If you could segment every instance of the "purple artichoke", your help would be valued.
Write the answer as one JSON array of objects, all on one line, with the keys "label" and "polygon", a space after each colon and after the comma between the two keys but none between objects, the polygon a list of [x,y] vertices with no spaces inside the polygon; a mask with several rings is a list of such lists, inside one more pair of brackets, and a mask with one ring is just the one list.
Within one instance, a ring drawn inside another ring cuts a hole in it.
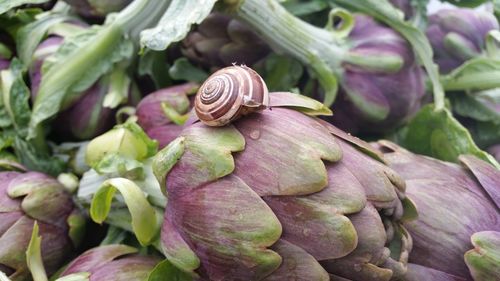
[{"label": "purple artichoke", "polygon": [[434,59],[439,66],[441,73],[448,73],[459,66],[467,60],[480,55],[483,51],[485,47],[485,39],[488,32],[492,30],[499,30],[499,25],[494,15],[488,12],[462,8],[464,9],[447,9],[441,10],[429,17],[429,25],[426,32],[428,38],[434,50]]},{"label": "purple artichoke", "polygon": [[251,65],[263,58],[269,53],[270,49],[252,30],[242,23],[224,14],[213,12],[205,20],[192,31],[187,36],[182,42],[181,50],[184,55],[193,62],[207,68],[219,68],[228,66],[234,63]]},{"label": "purple artichoke", "polygon": [[137,280],[146,280],[148,276],[160,259],[152,256],[144,256],[137,254],[137,249],[129,246],[116,244],[97,247],[89,250],[82,254],[70,263],[60,275],[65,276],[72,274],[85,273],[89,273],[88,281],[97,281],[104,280],[108,281]]},{"label": "purple artichoke", "polygon": [[487,151],[494,157],[495,157],[496,160],[500,162],[500,144],[496,144],[498,145],[491,146]]},{"label": "purple artichoke", "polygon": [[83,234],[84,219],[74,204],[71,196],[58,181],[44,174],[33,172],[22,173],[14,172],[0,172],[0,271],[2,271],[14,281],[29,280],[31,276],[26,263],[26,251],[30,240],[34,222],[38,222],[40,234],[42,238],[41,249],[44,264],[48,273],[53,273],[63,264],[70,253],[74,250]]},{"label": "purple artichoke", "polygon": [[[66,138],[74,138],[82,140],[89,139],[103,133],[112,127],[115,122],[115,110],[109,107],[105,107],[103,103],[105,97],[109,90],[110,84],[109,79],[102,78],[83,93],[83,95],[74,95],[69,100],[65,100],[63,110],[56,118],[52,127],[57,135]],[[42,76],[41,68],[45,60],[56,51],[63,42],[64,38],[53,36],[45,40],[37,47],[32,65],[29,72],[31,82],[32,100],[36,99]],[[131,87],[129,91],[129,99],[130,103],[134,103],[136,99],[134,89]]]},{"label": "purple artichoke", "polygon": [[[487,163],[472,156],[461,156],[462,165],[455,164],[413,154],[394,144],[385,141],[379,143],[386,159],[391,167],[405,179],[407,188],[407,196],[414,201],[418,209],[419,218],[405,224],[413,239],[413,247],[409,261],[418,265],[409,272],[415,274],[420,273],[422,277],[428,271],[444,277],[435,280],[471,280],[468,268],[464,260],[464,254],[473,247],[471,243],[471,237],[474,233],[484,231],[500,231],[500,171]],[[445,279],[445,276],[451,278],[457,279]],[[410,280],[424,280],[416,278]]]},{"label": "purple artichoke", "polygon": [[85,17],[103,17],[112,12],[117,12],[121,10],[127,6],[133,0],[98,0],[100,1],[92,0],[63,0],[72,6],[76,11],[79,14]]},{"label": "purple artichoke", "polygon": [[[158,141],[160,149],[164,147],[179,135],[183,127],[182,125],[185,120],[182,116],[186,116],[192,107],[192,103],[187,95],[193,93],[199,86],[193,83],[186,83],[181,85],[173,86],[159,90],[144,97],[139,103],[136,108],[137,122],[150,137]],[[181,117],[178,120],[174,117]]]},{"label": "purple artichoke", "polygon": [[[398,33],[366,16],[358,15],[355,18],[355,25],[349,36],[352,46],[343,65],[344,73],[341,79],[341,89],[340,94],[333,106],[334,116],[328,119],[342,129],[354,133],[359,131],[370,132],[381,132],[389,130],[403,123],[413,115],[420,108],[420,101],[424,95],[424,84],[423,73],[414,57],[411,47]],[[392,67],[385,70],[375,69],[377,63],[373,61],[376,56],[381,60],[393,61]]]},{"label": "purple artichoke", "polygon": [[[168,199],[161,235],[163,250],[169,261],[183,271],[211,280],[329,280],[329,274],[354,280],[390,280],[405,275],[407,258],[411,247],[411,239],[401,224],[402,218],[410,218],[412,209],[405,197],[405,185],[400,177],[381,162],[371,157],[378,155],[366,143],[352,137],[323,121],[295,110],[316,114],[325,108],[322,104],[305,97],[289,93],[271,93],[269,105],[272,109],[249,113],[249,108],[259,109],[263,106],[251,97],[262,97],[257,91],[266,91],[259,76],[243,76],[253,80],[248,82],[232,77],[238,83],[224,90],[223,73],[217,72],[200,87],[196,101],[198,111],[207,109],[207,116],[235,119],[219,111],[225,108],[242,116],[231,124],[221,127],[210,127],[198,122],[185,127],[180,136],[154,157],[153,169]],[[247,67],[234,67],[233,76],[239,71],[251,72]],[[232,96],[240,92],[248,97]]]}]

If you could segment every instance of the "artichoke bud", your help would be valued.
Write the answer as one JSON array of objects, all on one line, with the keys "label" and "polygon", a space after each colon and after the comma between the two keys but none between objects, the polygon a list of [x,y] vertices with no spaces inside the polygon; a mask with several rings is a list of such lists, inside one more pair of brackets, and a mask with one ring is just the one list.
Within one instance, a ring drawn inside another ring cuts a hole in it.
[{"label": "artichoke bud", "polygon": [[379,132],[390,129],[404,122],[414,114],[420,106],[420,101],[424,94],[424,85],[423,72],[416,61],[410,46],[401,35],[389,28],[378,23],[366,16],[356,14],[354,27],[349,35],[350,48],[343,60],[343,65],[340,94],[333,106],[334,116],[328,119],[341,128],[353,133],[358,131]]},{"label": "artichoke bud", "polygon": [[[405,213],[414,209],[406,198],[404,181],[393,171],[384,165],[379,153],[366,144],[323,121],[305,113],[324,112],[317,102],[306,97],[284,92],[269,93],[259,79],[242,79],[236,72],[251,78],[254,73],[246,67],[232,66],[218,71],[201,86],[196,97],[195,110],[208,112],[211,119],[205,120],[198,114],[201,122],[194,122],[184,127],[178,139],[170,144],[153,158],[153,171],[168,199],[161,234],[162,248],[169,261],[181,270],[208,280],[328,280],[330,274],[337,276],[342,280],[396,280],[404,275],[411,246],[411,238],[402,225],[402,219],[412,217]],[[242,88],[247,100],[231,90]],[[224,79],[239,81],[240,86],[236,87]],[[224,119],[215,123],[218,116]],[[228,112],[236,114],[227,117]]]},{"label": "artichoke bud", "polygon": [[486,37],[489,31],[499,29],[499,25],[493,14],[483,11],[462,8],[460,9],[447,9],[441,10],[429,17],[429,24],[426,33],[434,51],[434,59],[439,66],[441,73],[448,73],[462,64],[467,60],[482,54],[485,48]]},{"label": "artichoke bud", "polygon": [[[127,103],[132,104],[136,102],[136,97],[138,93],[134,83],[129,79],[121,68],[117,67],[110,73],[102,77],[95,83],[83,92],[70,95],[63,100],[62,109],[54,121],[55,126],[52,126],[55,134],[64,140],[72,140],[76,139],[81,140],[86,140],[101,134],[112,127],[115,122],[114,118],[117,106],[122,103]],[[42,78],[42,68],[45,62],[51,60],[58,49],[63,44],[64,38],[57,36],[51,36],[40,44],[35,51],[33,61],[30,67],[31,95],[32,101],[37,98],[38,91]],[[125,87],[116,86],[116,81],[125,83]],[[120,92],[116,92],[114,88],[120,88],[124,93]],[[123,99],[117,99],[116,96],[123,96]],[[116,79],[117,76],[124,79]],[[109,107],[109,102],[113,105]],[[113,92],[114,96],[109,94]]]},{"label": "artichoke bud", "polygon": [[233,63],[251,65],[263,58],[269,53],[270,49],[252,30],[239,21],[221,13],[212,13],[194,30],[190,32],[182,42],[181,51],[189,60],[206,68],[218,68],[227,66]]},{"label": "artichoke bud", "polygon": [[102,160],[109,156],[118,154],[119,155],[131,159],[139,161],[143,160],[153,155],[157,149],[157,142],[150,139],[142,129],[135,123],[130,122],[115,126],[113,129],[91,140],[86,149],[85,161],[89,166],[94,167]]},{"label": "artichoke bud", "polygon": [[158,90],[144,97],[139,103],[136,108],[137,122],[148,135],[149,137],[158,141],[160,149],[164,147],[178,136],[183,127],[183,125],[191,115],[190,112],[192,105],[193,95],[200,86],[194,83],[186,83],[179,85],[173,86]]},{"label": "artichoke bud", "polygon": [[[450,163],[427,157],[416,155],[392,143],[385,141],[380,141],[385,158],[389,165],[406,180],[406,194],[418,207],[418,219],[403,224],[413,238],[413,248],[409,256],[410,262],[415,264],[410,271],[410,275],[417,276],[428,272],[429,276],[456,276],[457,279],[442,279],[446,280],[472,280],[471,275],[477,280],[497,280],[485,278],[488,274],[493,273],[494,263],[498,274],[498,260],[495,261],[495,246],[498,250],[498,234],[484,236],[474,233],[486,230],[500,232],[499,217],[500,197],[497,190],[500,185],[500,171],[491,165],[471,155],[463,155],[459,157],[462,165]],[[422,280],[415,277],[408,280]],[[466,253],[474,246],[476,249]],[[464,253],[466,257],[464,262]]]},{"label": "artichoke bud", "polygon": [[41,247],[43,262],[49,274],[55,272],[65,261],[67,257],[78,245],[84,232],[85,220],[74,204],[71,196],[57,180],[44,174],[33,172],[22,173],[12,172],[0,172],[0,267],[13,281],[29,280],[30,274],[27,266],[25,253],[27,249],[35,220],[40,228],[40,234],[42,238]]},{"label": "artichoke bud", "polygon": [[117,12],[121,10],[127,6],[133,0],[101,0],[97,1],[93,0],[63,0],[67,3],[73,7],[78,14],[85,17],[94,18],[99,18],[104,17],[108,14],[113,12]]},{"label": "artichoke bud", "polygon": [[132,280],[146,280],[149,274],[160,260],[159,258],[152,256],[146,256],[137,254],[137,249],[124,245],[115,244],[97,247],[86,251],[71,262],[60,275],[61,277],[68,276],[80,276],[86,278],[77,280],[105,280],[109,281]]}]

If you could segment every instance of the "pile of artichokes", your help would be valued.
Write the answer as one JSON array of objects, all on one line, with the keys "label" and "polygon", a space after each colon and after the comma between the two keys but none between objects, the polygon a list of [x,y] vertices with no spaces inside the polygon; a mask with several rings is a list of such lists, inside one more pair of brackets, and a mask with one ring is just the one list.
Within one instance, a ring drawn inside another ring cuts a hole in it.
[{"label": "pile of artichokes", "polygon": [[348,0],[218,0],[127,0],[113,1],[75,0],[20,0],[0,2],[0,281],[158,281],[162,280],[433,281],[500,281],[500,2],[478,1]]}]

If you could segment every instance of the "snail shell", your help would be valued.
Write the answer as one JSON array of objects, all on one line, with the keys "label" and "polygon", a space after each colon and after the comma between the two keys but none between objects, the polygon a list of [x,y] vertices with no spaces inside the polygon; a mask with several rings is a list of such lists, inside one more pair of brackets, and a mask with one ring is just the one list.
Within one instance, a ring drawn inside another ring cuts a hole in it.
[{"label": "snail shell", "polygon": [[234,65],[222,69],[214,73],[202,84],[197,93],[195,100],[195,111],[199,119],[205,124],[211,126],[223,126],[244,115],[266,108],[269,103],[269,95],[267,87],[265,83],[258,73],[246,66],[238,66]]}]

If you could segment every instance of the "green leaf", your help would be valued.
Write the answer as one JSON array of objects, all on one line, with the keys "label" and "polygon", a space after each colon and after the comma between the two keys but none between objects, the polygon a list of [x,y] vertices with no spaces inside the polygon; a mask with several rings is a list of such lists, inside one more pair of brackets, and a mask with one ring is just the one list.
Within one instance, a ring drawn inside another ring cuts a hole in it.
[{"label": "green leaf", "polygon": [[176,59],[174,63],[168,71],[170,77],[175,80],[183,80],[195,82],[203,82],[209,76],[205,71],[194,66],[189,62],[187,58],[183,57],[182,58]]},{"label": "green leaf", "polygon": [[0,25],[4,31],[6,31],[12,38],[16,38],[16,33],[17,35],[18,30],[27,24],[36,20],[36,16],[43,12],[40,8],[27,8],[25,9],[19,9],[15,11],[10,11],[4,14],[0,14]]},{"label": "green leaf", "polygon": [[498,109],[500,106],[500,88],[494,88],[494,89],[477,92],[467,93],[460,93],[450,94],[449,97],[452,103],[452,107],[454,112],[459,115],[481,121],[489,121],[500,124],[500,110]]},{"label": "green leaf", "polygon": [[499,123],[475,121],[471,124],[466,125],[476,143],[481,147],[486,148],[492,145],[500,143],[500,123]]},{"label": "green leaf", "polygon": [[417,56],[425,68],[428,76],[432,83],[433,87],[434,100],[436,104],[436,108],[440,110],[444,108],[444,92],[441,84],[439,80],[439,74],[437,65],[433,61],[433,50],[428,40],[423,32],[408,22],[405,22],[400,11],[395,8],[386,0],[330,0],[330,1],[345,7],[367,14],[388,25],[403,35],[408,40]]},{"label": "green leaf", "polygon": [[265,59],[265,69],[261,74],[270,92],[277,91],[287,91],[297,86],[299,80],[302,76],[303,72],[303,67],[298,61],[286,56],[281,56],[273,53]]},{"label": "green leaf", "polygon": [[423,107],[417,114],[408,124],[402,133],[400,141],[401,145],[416,153],[427,155],[443,160],[453,162],[458,162],[458,156],[465,154],[471,154],[492,164],[497,167],[500,167],[493,157],[477,147],[470,134],[452,115],[447,109],[437,110],[432,103]]},{"label": "green leaf", "polygon": [[86,159],[86,163],[90,166],[94,167],[96,165],[108,154],[119,154],[126,157],[140,161],[152,156],[157,152],[158,146],[157,141],[150,139],[140,126],[133,122],[127,122],[123,124],[117,125],[111,130],[93,139],[87,146]]},{"label": "green leaf", "polygon": [[24,26],[18,30],[16,38],[17,48],[17,52],[21,60],[25,66],[31,65],[31,61],[35,50],[46,35],[50,28],[57,24],[73,19],[67,15],[59,14],[52,14],[43,17],[31,23]]},{"label": "green leaf", "polygon": [[16,136],[13,144],[14,150],[17,156],[20,160],[22,164],[30,170],[38,171],[46,173],[51,175],[56,176],[61,173],[65,170],[65,163],[61,161],[61,159],[53,157],[49,152],[37,149],[35,145],[30,142]]},{"label": "green leaf", "polygon": [[144,178],[144,173],[143,164],[137,160],[131,159],[118,153],[105,155],[93,168],[100,174],[113,174],[118,175],[121,177],[125,177],[132,180],[139,180]]},{"label": "green leaf", "polygon": [[159,89],[164,88],[171,84],[171,81],[168,75],[164,75],[169,72],[169,65],[167,62],[167,57],[166,52],[161,51],[161,52],[149,50],[145,50],[144,54],[139,58],[138,73],[141,76],[147,75],[152,79],[155,84],[155,88]]},{"label": "green leaf", "polygon": [[56,281],[89,281],[90,279],[90,273],[88,272],[77,272],[79,273],[75,273],[58,278]]},{"label": "green leaf", "polygon": [[482,90],[500,87],[500,68],[500,58],[495,58],[479,57],[470,60],[454,70],[449,74],[441,77],[441,81],[445,90]]},{"label": "green leaf", "polygon": [[490,0],[442,0],[440,1],[445,1],[460,7],[464,7],[473,8],[483,4],[489,1]]},{"label": "green leaf", "polygon": [[0,14],[2,14],[8,11],[13,8],[23,5],[28,4],[39,4],[47,2],[49,2],[49,0],[7,0],[0,2]]},{"label": "green leaf", "polygon": [[106,218],[111,208],[112,200],[117,189],[122,195],[131,215],[132,221],[132,228],[139,242],[144,246],[150,244],[158,234],[159,230],[157,223],[155,210],[148,202],[144,193],[133,181],[123,178],[115,178],[106,180],[95,194],[90,207],[90,215],[93,220],[98,223],[102,223]]},{"label": "green leaf", "polygon": [[109,108],[115,108],[127,101],[130,89],[131,80],[127,74],[125,69],[120,67],[116,67],[109,76],[109,90],[105,97],[104,96],[103,106]]},{"label": "green leaf", "polygon": [[165,280],[174,281],[189,281],[194,280],[192,276],[187,273],[182,271],[177,268],[171,263],[166,259],[156,265],[154,269],[150,273],[147,280],[150,281],[161,281]]},{"label": "green leaf", "polygon": [[167,10],[163,15],[156,27],[149,29],[143,30],[140,35],[141,46],[154,50],[164,50],[172,43],[182,40],[190,30],[192,25],[201,23],[208,15],[212,9],[216,1],[217,0],[172,0]]},{"label": "green leaf", "polygon": [[29,130],[29,138],[37,136],[37,130],[42,123],[67,107],[102,76],[110,71],[114,64],[131,58],[133,54],[133,44],[122,35],[122,30],[117,26],[112,24],[106,26],[89,29],[66,38],[64,42],[53,56],[46,60],[42,68],[42,79],[37,97],[34,104]]},{"label": "green leaf", "polygon": [[32,275],[34,281],[46,281],[48,280],[43,263],[41,255],[41,242],[42,238],[39,235],[39,226],[35,220],[33,228],[30,242],[26,251],[26,259],[27,265]]},{"label": "green leaf", "polygon": [[9,70],[0,72],[0,88],[2,102],[1,104],[10,118],[11,123],[19,136],[24,137],[26,136],[31,112],[29,104],[30,90],[25,84],[22,74],[24,69],[20,61],[14,58],[11,63]]},{"label": "green leaf", "polygon": [[127,231],[117,227],[110,225],[108,228],[105,238],[101,241],[100,246],[105,245],[117,244],[121,244],[127,237],[129,233]]}]

